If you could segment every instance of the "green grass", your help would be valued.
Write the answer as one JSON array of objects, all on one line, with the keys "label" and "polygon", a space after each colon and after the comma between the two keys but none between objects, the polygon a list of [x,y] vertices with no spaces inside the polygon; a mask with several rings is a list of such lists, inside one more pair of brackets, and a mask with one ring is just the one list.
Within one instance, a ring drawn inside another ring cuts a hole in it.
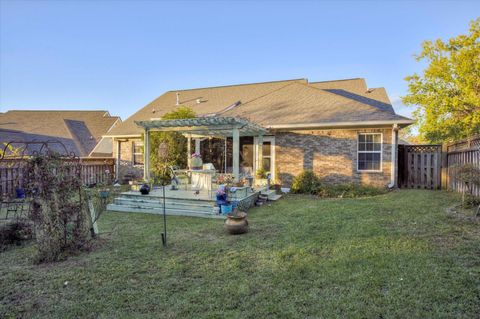
[{"label": "green grass", "polygon": [[231,236],[225,234],[222,221],[196,218],[168,217],[169,247],[163,250],[161,243],[162,221],[160,216],[139,214],[107,213],[101,218],[100,229],[106,233],[95,250],[55,264],[32,265],[33,246],[29,245],[10,249],[0,254],[0,317],[95,318],[149,317],[160,318],[307,318],[477,318],[480,311],[480,223],[447,214],[444,209],[458,201],[458,196],[451,193],[413,190],[395,192],[371,198],[323,200],[305,196],[290,196],[271,205],[249,211],[251,230],[247,235]]}]

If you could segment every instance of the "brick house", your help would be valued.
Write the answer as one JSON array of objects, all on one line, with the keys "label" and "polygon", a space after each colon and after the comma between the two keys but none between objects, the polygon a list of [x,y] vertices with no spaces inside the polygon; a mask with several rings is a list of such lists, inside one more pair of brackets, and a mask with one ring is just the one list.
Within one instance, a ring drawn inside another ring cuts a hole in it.
[{"label": "brick house", "polygon": [[[142,137],[143,131],[137,124],[141,121],[161,118],[162,114],[173,110],[180,105],[191,107],[199,117],[232,117],[246,119],[267,130],[260,143],[258,137],[249,136],[239,137],[240,173],[251,174],[261,165],[272,174],[273,179],[287,187],[295,176],[309,168],[330,183],[359,183],[383,186],[396,185],[396,160],[398,137],[398,130],[413,123],[411,119],[396,114],[384,88],[368,89],[363,78],[334,81],[313,82],[303,79],[170,91],[163,94],[111,130],[105,137],[113,138],[114,154],[118,161],[119,178],[127,173],[141,177],[144,162]],[[196,149],[201,151],[204,162],[210,162],[221,171],[231,172],[233,158],[231,149],[232,139],[218,140],[213,138],[195,140]]]}]

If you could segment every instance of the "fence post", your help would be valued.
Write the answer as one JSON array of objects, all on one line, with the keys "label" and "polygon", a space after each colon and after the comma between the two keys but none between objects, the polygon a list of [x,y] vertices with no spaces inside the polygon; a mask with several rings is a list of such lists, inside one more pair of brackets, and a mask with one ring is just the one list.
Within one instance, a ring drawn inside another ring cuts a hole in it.
[{"label": "fence post", "polygon": [[441,189],[448,189],[448,145],[444,143],[443,145],[442,143],[441,158]]}]

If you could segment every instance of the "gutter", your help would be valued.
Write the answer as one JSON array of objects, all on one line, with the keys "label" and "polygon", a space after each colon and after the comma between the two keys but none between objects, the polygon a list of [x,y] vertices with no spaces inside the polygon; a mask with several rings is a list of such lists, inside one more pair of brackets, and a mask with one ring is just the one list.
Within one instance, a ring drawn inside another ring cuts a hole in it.
[{"label": "gutter", "polygon": [[412,124],[415,122],[412,120],[407,119],[403,120],[397,120],[379,121],[345,122],[323,123],[318,123],[296,124],[285,124],[271,125],[266,127],[269,129],[275,130],[282,129],[303,129],[326,128],[335,128],[358,127],[385,126],[395,125],[402,126],[407,126]]},{"label": "gutter", "polygon": [[102,137],[109,138],[125,138],[136,137],[140,137],[143,135],[141,134],[132,134],[128,135],[128,134],[126,135],[102,135]]}]

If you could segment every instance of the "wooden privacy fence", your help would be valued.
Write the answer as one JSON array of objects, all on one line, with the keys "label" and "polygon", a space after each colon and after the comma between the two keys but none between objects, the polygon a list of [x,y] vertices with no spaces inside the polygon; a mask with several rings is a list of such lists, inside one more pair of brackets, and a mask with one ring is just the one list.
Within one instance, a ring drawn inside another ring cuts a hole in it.
[{"label": "wooden privacy fence", "polygon": [[[466,191],[465,185],[457,179],[457,172],[459,167],[466,164],[472,164],[480,168],[480,135],[479,135],[459,141],[455,143],[449,144],[444,147],[444,150],[446,154],[445,165],[446,166],[445,170],[444,186],[450,190],[461,192]],[[480,187],[472,186],[472,193],[477,196],[480,196]]]},{"label": "wooden privacy fence", "polygon": [[[115,160],[112,158],[80,158],[81,170],[81,177],[84,185],[104,183],[110,183],[114,180],[115,172]],[[0,161],[0,198],[15,196],[15,189],[19,186],[24,186],[24,167],[27,159],[4,159]]]},{"label": "wooden privacy fence", "polygon": [[398,180],[399,186],[405,188],[441,189],[441,145],[399,145],[398,154]]}]

